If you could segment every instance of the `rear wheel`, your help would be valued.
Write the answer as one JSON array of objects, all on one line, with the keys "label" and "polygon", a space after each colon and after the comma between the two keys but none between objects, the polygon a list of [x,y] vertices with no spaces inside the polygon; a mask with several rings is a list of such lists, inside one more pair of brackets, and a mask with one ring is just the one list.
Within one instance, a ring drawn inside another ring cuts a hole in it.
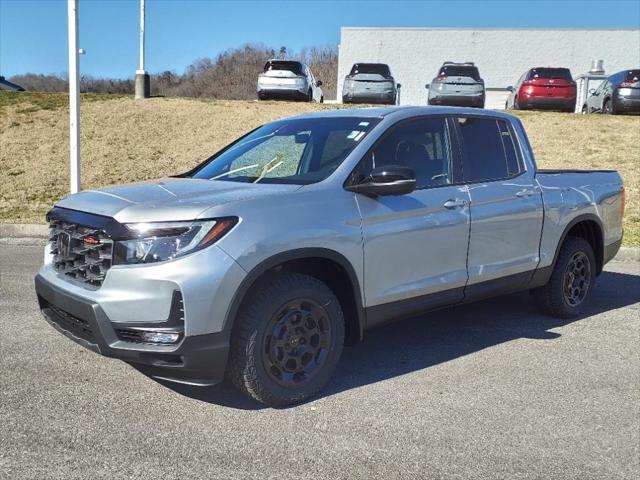
[{"label": "rear wheel", "polygon": [[513,109],[518,110],[520,109],[519,101],[517,95],[514,99]]},{"label": "rear wheel", "polygon": [[320,101],[320,103],[324,103],[324,98],[325,97],[321,96]]},{"label": "rear wheel", "polygon": [[269,406],[280,407],[303,401],[315,394],[328,382],[338,363],[344,343],[344,320],[340,304],[331,290],[322,282],[310,276],[287,272],[269,273],[260,280],[247,296],[240,310],[232,337],[228,374],[233,383],[244,393]]},{"label": "rear wheel", "polygon": [[576,237],[567,237],[561,248],[549,282],[544,286],[534,291],[537,300],[544,313],[554,317],[563,318],[573,318],[581,314],[590,299],[596,276],[596,265],[594,251],[586,240]]},{"label": "rear wheel", "polygon": [[582,108],[582,114],[589,114],[587,105],[584,105]]}]

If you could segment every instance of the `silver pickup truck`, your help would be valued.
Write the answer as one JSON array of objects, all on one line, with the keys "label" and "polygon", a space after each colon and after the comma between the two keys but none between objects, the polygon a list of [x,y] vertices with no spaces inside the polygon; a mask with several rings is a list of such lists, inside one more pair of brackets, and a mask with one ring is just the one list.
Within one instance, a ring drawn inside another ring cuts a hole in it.
[{"label": "silver pickup truck", "polygon": [[281,406],[304,400],[320,391],[337,367],[343,347],[362,340],[364,330],[428,310],[530,289],[545,313],[564,318],[581,315],[604,265],[615,256],[621,244],[624,189],[620,175],[614,171],[538,170],[523,126],[515,116],[490,111],[450,107],[394,107],[328,111],[275,121],[251,131],[188,172],[175,177],[78,193],[64,198],[48,213],[50,240],[44,251],[44,263],[35,280],[40,309],[49,323],[72,340],[100,354],[130,362],[151,377],[197,385],[212,385],[227,376],[241,391],[268,405]]}]

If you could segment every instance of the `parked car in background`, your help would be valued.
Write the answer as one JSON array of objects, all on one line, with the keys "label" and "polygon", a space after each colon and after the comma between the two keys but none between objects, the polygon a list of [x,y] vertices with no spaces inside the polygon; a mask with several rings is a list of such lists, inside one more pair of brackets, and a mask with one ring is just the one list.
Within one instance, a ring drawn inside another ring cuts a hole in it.
[{"label": "parked car in background", "polygon": [[450,62],[444,62],[436,77],[432,80],[431,84],[426,86],[428,89],[428,105],[435,105],[464,106],[484,108],[485,103],[485,86],[478,69],[473,62],[458,63]]},{"label": "parked car in background", "polygon": [[388,65],[379,63],[357,63],[352,66],[351,72],[344,78],[342,97],[343,103],[368,103],[395,104],[397,99],[397,92],[400,85],[396,84]]},{"label": "parked car in background", "polygon": [[297,61],[272,59],[266,62],[263,72],[259,75],[257,85],[257,92],[259,100],[272,99],[283,99],[316,102],[322,103],[324,101],[322,89],[321,90],[322,81],[315,79],[311,70],[307,65]]},{"label": "parked car in background", "polygon": [[518,81],[515,87],[509,86],[510,94],[505,105],[505,109],[549,109],[573,112],[575,108],[577,91],[576,84],[568,68],[536,67],[525,72]]},{"label": "parked car in background", "polygon": [[[85,191],[62,198],[48,214],[50,233],[43,264],[35,280],[39,304],[47,322],[70,339],[95,352],[136,364],[138,369],[160,379],[196,385],[213,385],[227,376],[245,394],[268,405],[282,406],[305,400],[320,390],[338,367],[343,346],[359,342],[366,330],[429,310],[529,289],[546,315],[568,319],[584,313],[604,265],[615,256],[621,244],[625,189],[616,171],[539,170],[521,121],[512,115],[485,110],[436,107],[395,107],[324,111],[271,122],[246,134],[190,171],[176,177]],[[52,361],[64,358],[47,349]]]},{"label": "parked car in background", "polygon": [[602,82],[598,88],[594,90],[590,90],[590,95],[582,109],[583,113],[595,113],[595,112],[608,114],[623,113],[640,113],[640,69],[635,69],[631,70],[626,70],[615,73]]}]

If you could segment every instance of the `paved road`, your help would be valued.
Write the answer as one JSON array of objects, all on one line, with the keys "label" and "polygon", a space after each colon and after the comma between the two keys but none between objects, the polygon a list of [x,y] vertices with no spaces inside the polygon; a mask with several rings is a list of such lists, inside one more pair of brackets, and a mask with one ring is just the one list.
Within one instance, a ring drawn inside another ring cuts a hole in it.
[{"label": "paved road", "polygon": [[120,361],[100,357],[69,341],[43,322],[36,306],[31,280],[40,261],[42,246],[15,246],[0,239],[0,476],[4,478],[223,478],[324,479],[353,478],[373,479],[414,478],[462,479],[475,478],[597,479],[640,478],[640,381],[640,264],[612,262],[601,277],[589,316],[569,323],[540,316],[527,293],[423,316],[371,332],[363,344],[346,350],[337,376],[322,397],[300,406],[282,410],[262,408],[225,385],[201,389],[160,384]]}]

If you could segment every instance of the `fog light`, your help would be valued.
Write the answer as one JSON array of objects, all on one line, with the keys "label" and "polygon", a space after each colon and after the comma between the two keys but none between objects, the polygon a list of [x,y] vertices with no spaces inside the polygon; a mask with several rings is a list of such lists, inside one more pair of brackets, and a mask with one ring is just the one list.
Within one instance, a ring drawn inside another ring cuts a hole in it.
[{"label": "fog light", "polygon": [[140,341],[147,343],[152,343],[169,344],[176,343],[180,337],[180,333],[168,332],[141,331],[140,334]]}]

